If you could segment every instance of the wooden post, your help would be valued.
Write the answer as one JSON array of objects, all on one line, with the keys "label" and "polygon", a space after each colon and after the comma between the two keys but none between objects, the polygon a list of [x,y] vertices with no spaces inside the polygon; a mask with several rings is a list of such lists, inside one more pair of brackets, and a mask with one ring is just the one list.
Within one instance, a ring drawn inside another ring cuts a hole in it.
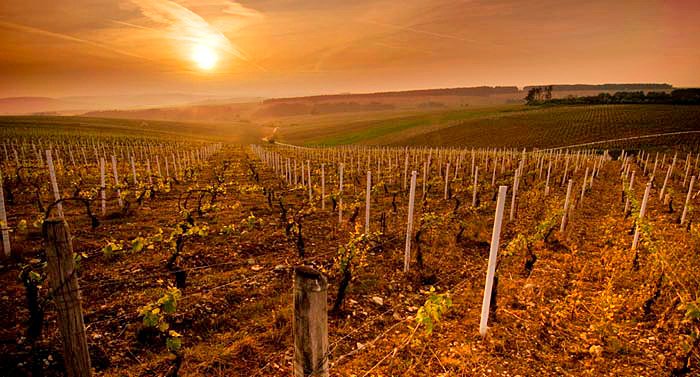
[{"label": "wooden post", "polygon": [[[6,214],[6,210],[4,201],[3,180],[2,176],[2,172],[0,170],[0,231],[2,235],[2,239],[4,255],[6,258],[10,256],[11,250],[10,240],[9,235],[9,231]],[[692,189],[692,183],[691,185],[691,191]]]},{"label": "wooden post", "polygon": [[488,265],[483,298],[479,332],[482,337],[486,335],[489,311],[490,309],[491,297],[497,261],[497,253],[499,248],[500,234],[504,211],[504,207],[506,198],[507,186],[500,186],[499,189],[493,228]]},{"label": "wooden post", "polygon": [[371,189],[371,171],[367,171],[366,178],[366,197],[365,220],[365,228],[364,230],[365,234],[369,234],[370,215],[370,211]]},{"label": "wooden post", "polygon": [[[681,219],[680,224],[683,225],[685,221],[689,204],[694,184],[696,180],[696,176],[692,176],[691,178],[689,187]],[[2,193],[2,187],[0,187],[0,197]],[[1,201],[1,196],[0,199],[0,205],[2,204]],[[1,183],[1,178],[0,180],[0,185]],[[0,208],[1,212],[2,208]]]},{"label": "wooden post", "polygon": [[309,267],[302,266],[294,268],[294,377],[329,377],[328,351],[329,353],[327,311],[327,280],[321,273]]},{"label": "wooden post", "polygon": [[415,191],[417,172],[413,171],[412,175],[411,182],[409,197],[409,203],[407,223],[407,227],[405,247],[404,264],[404,273],[407,273],[409,271],[410,261],[410,255],[413,221],[413,217],[415,197]]},{"label": "wooden post", "polygon": [[[46,150],[47,165],[48,165],[53,192],[55,201],[59,201],[61,198],[57,183],[56,175],[51,150]],[[59,217],[63,218],[63,213],[62,204],[58,203],[56,206],[57,212]]]},{"label": "wooden post", "polygon": [[635,232],[633,240],[632,248],[633,252],[638,247],[640,227],[639,223],[643,218],[645,214],[649,195],[651,187],[651,182],[647,183],[644,195],[642,202],[638,219],[635,228]]},{"label": "wooden post", "polygon": [[75,267],[72,244],[67,223],[62,219],[53,218],[45,220],[46,242],[47,272],[53,294],[53,300],[57,309],[58,323],[63,340],[63,352],[66,371],[69,377],[87,377],[91,375],[91,369],[78,285],[78,279],[75,273]]},{"label": "wooden post", "polygon": [[566,197],[564,206],[562,220],[560,228],[560,232],[564,232],[565,229],[568,221],[568,214],[571,194],[573,181],[574,180],[570,179],[568,184]]}]

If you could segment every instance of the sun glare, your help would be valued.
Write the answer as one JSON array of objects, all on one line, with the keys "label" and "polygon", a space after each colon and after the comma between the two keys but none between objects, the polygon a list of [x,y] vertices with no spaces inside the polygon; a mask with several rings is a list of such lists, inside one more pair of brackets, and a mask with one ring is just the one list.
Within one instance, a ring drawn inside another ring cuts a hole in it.
[{"label": "sun glare", "polygon": [[207,70],[213,69],[218,60],[218,56],[216,52],[210,47],[206,45],[197,45],[193,48],[191,57],[200,69]]}]

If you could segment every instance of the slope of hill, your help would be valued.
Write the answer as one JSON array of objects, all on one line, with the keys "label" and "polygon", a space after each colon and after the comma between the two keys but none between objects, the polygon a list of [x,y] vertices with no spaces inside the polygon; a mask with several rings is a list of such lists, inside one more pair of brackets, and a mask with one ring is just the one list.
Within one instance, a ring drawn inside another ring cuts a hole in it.
[{"label": "slope of hill", "polygon": [[75,100],[67,100],[45,97],[9,97],[7,98],[0,98],[0,115],[13,114],[26,114],[40,112],[58,112],[85,109],[85,103]]},{"label": "slope of hill", "polygon": [[[333,145],[358,143],[388,145],[413,145],[495,147],[556,147],[595,141],[669,132],[700,131],[700,106],[648,105],[616,105],[541,107],[511,105],[505,106],[461,109],[416,113],[407,113],[400,116],[385,114],[376,117],[352,118],[326,118],[322,121],[296,121],[292,123],[279,125],[277,139],[288,143],[312,145]],[[666,138],[660,141],[642,140],[636,143],[688,144],[700,140],[699,136],[687,135],[683,137]]]},{"label": "slope of hill", "polygon": [[[495,87],[473,87],[415,90],[387,92],[324,95],[284,98],[276,98],[245,103],[227,103],[219,101],[212,103],[193,104],[185,106],[155,107],[129,110],[119,109],[106,111],[88,112],[85,116],[186,121],[236,121],[240,119],[249,119],[254,121],[267,122],[292,117],[350,113],[360,114],[393,111],[398,113],[410,110],[460,109],[469,106],[487,106],[522,103],[528,87],[521,91],[516,86]],[[605,84],[601,85],[555,85],[553,95],[556,99],[572,95],[593,95],[601,92],[612,93],[619,90],[668,90],[673,87],[667,84]]]},{"label": "slope of hill", "polygon": [[128,110],[109,110],[88,112],[82,115],[90,117],[118,118],[123,119],[145,119],[175,121],[212,122],[224,122],[239,121],[247,115],[252,109],[256,108],[257,103],[231,103],[229,104],[205,105],[197,105],[159,108],[155,108]]},{"label": "slope of hill", "polygon": [[170,137],[185,137],[191,139],[224,141],[243,144],[253,143],[259,141],[265,133],[262,127],[246,122],[205,123],[161,121],[130,119],[110,119],[91,117],[57,116],[0,116],[0,135],[5,136],[21,135],[29,130],[36,135],[50,136],[60,132],[72,134],[78,136],[93,135],[123,137],[141,136],[157,138]]}]

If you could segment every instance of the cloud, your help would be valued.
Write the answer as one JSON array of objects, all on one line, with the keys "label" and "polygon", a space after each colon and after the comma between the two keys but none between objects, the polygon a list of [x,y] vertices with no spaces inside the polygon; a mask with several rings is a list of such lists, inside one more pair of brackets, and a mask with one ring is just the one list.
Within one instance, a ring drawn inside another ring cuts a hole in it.
[{"label": "cloud", "polygon": [[380,22],[369,20],[362,20],[358,22],[376,25],[390,28],[403,31],[407,31],[411,32],[430,36],[438,38],[451,39],[466,42],[477,42],[473,39],[469,39],[454,35],[434,32],[428,30],[418,29],[413,27],[407,26],[398,25],[384,22]]},{"label": "cloud", "polygon": [[54,32],[38,28],[15,23],[0,20],[0,27],[47,37],[88,45],[99,48],[106,51],[125,56],[147,60],[151,60],[143,56],[121,49],[112,46],[106,43],[93,41],[88,39],[80,38],[67,34]]},{"label": "cloud", "polygon": [[139,25],[134,22],[118,22],[124,25],[159,32],[166,38],[175,41],[184,41],[199,45],[203,44],[243,59],[247,59],[244,54],[225,34],[193,9],[199,9],[203,14],[208,15],[219,24],[223,24],[229,28],[239,27],[249,20],[262,17],[260,13],[252,9],[247,8],[238,3],[218,0],[201,2],[189,4],[185,3],[181,4],[170,0],[131,0],[132,4],[138,8],[143,16],[155,26],[149,27]]}]

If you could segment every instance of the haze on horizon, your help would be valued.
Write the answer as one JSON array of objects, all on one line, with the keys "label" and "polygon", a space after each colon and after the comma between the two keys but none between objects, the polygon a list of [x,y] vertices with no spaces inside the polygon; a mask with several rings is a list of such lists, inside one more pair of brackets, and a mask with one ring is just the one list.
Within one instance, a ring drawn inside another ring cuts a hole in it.
[{"label": "haze on horizon", "polygon": [[266,97],[486,85],[519,85],[558,83],[659,82],[681,86],[700,86],[700,21],[700,1],[591,1],[583,3],[551,0],[439,1],[315,1],[275,0],[243,1],[217,0],[78,0],[68,1],[6,0],[0,3],[0,97],[25,96],[99,96],[153,93],[192,93],[221,96]]}]

